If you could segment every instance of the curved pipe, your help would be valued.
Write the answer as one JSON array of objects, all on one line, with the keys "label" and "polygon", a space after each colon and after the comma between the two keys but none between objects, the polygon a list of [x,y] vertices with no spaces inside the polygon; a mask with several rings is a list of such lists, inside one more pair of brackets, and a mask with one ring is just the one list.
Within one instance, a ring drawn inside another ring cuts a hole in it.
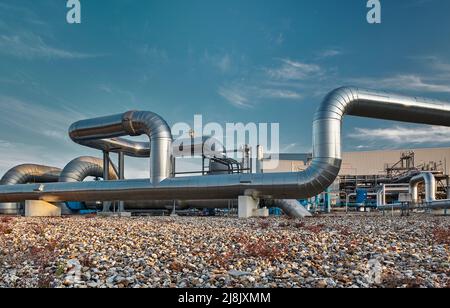
[{"label": "curved pipe", "polygon": [[432,172],[424,172],[412,178],[410,182],[409,191],[411,195],[411,200],[413,204],[418,204],[418,187],[420,183],[425,183],[425,202],[430,203],[436,201],[436,180]]},{"label": "curved pipe", "polygon": [[[36,183],[57,182],[61,171],[59,168],[33,164],[23,164],[15,167],[6,172],[0,181],[0,185],[14,185],[32,183]],[[17,214],[18,209],[18,205],[15,203],[4,203],[0,205],[0,214]]]},{"label": "curved pipe", "polygon": [[6,172],[0,181],[0,185],[12,185],[32,183],[40,183],[57,182],[61,173],[61,169],[54,167],[32,164],[23,164],[15,167]]},{"label": "curved pipe", "polygon": [[[95,157],[84,156],[75,159],[65,166],[61,173],[59,177],[59,182],[80,182],[84,181],[88,177],[103,178],[103,160]],[[113,166],[110,166],[109,171],[110,180],[115,180],[119,179],[118,175],[117,175]]]},{"label": "curved pipe", "polygon": [[[97,148],[105,144],[113,145],[117,146],[117,141],[125,143],[132,147],[127,150],[135,149],[136,156],[143,148],[142,142],[135,142],[124,139],[118,139],[115,137],[147,135],[150,140],[151,153],[150,154],[150,181],[155,185],[159,183],[170,176],[171,172],[171,163],[172,137],[170,128],[164,120],[158,115],[152,112],[142,111],[131,111],[121,114],[80,121],[73,124],[69,130],[69,135],[74,142],[87,146]],[[129,152],[124,151],[125,154],[129,154]]]},{"label": "curved pipe", "polygon": [[[293,199],[305,199],[318,195],[334,182],[340,170],[342,161],[341,142],[341,124],[345,115],[349,115],[434,125],[450,126],[450,105],[440,102],[349,87],[335,89],[327,95],[315,115],[313,126],[313,159],[309,168],[302,172],[292,173],[218,175],[203,177],[170,178],[163,181],[157,186],[149,185],[148,181],[141,180],[88,182],[80,183],[59,183],[40,186],[32,185],[3,187],[0,191],[0,201],[30,200],[39,199],[47,201],[99,201],[124,200],[160,200],[233,199],[242,195],[250,195],[262,198]],[[81,140],[86,134],[90,139],[116,137],[119,131],[122,134],[131,132],[117,117],[102,120],[100,126],[97,121],[88,121],[81,126]],[[163,163],[162,169],[167,168],[168,163]],[[158,178],[158,174],[153,174],[151,178]],[[153,159],[152,164],[158,161]]]}]

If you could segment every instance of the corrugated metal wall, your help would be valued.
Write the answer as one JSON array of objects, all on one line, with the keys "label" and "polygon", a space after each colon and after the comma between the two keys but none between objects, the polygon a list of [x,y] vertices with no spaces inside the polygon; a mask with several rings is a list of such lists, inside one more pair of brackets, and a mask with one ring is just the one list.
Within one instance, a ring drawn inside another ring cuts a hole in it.
[{"label": "corrugated metal wall", "polygon": [[[392,165],[399,161],[402,153],[413,151],[415,154],[415,165],[427,164],[431,162],[441,163],[443,171],[447,174],[450,174],[450,148],[430,148],[428,149],[415,149],[393,150],[388,150],[365,152],[347,152],[343,154],[343,163],[340,175],[380,175],[385,173],[386,164]],[[281,160],[277,169],[264,171],[268,173],[273,172],[292,172],[304,170],[306,167],[304,162],[300,161],[295,161]]]}]

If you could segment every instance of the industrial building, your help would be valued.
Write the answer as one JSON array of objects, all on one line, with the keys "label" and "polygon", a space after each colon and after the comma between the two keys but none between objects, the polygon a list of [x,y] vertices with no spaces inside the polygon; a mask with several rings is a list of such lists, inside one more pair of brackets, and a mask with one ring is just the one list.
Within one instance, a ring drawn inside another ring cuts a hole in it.
[{"label": "industrial building", "polygon": [[[432,172],[437,180],[437,193],[444,200],[448,193],[450,169],[450,146],[442,148],[424,148],[368,151],[344,152],[341,170],[335,182],[329,190],[333,205],[343,205],[347,202],[356,202],[357,190],[372,194],[373,198],[367,195],[369,201],[375,199],[376,193],[383,184],[404,187],[407,192],[411,178],[421,173]],[[312,161],[313,153],[294,154],[281,154],[276,156],[266,155],[262,164],[262,171],[266,173],[291,172],[297,172],[306,170]],[[278,159],[278,167],[272,169],[273,165],[272,159]],[[402,189],[398,189],[394,199],[389,200],[395,202]],[[271,169],[264,167],[269,165]]]}]

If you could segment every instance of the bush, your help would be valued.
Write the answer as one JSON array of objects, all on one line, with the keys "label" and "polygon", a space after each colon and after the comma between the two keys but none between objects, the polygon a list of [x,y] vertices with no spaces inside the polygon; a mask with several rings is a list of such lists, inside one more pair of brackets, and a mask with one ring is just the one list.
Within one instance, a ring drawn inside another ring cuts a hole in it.
[{"label": "bush", "polygon": [[435,228],[433,232],[434,238],[436,242],[436,243],[450,245],[450,231],[447,227],[447,229],[443,228]]}]

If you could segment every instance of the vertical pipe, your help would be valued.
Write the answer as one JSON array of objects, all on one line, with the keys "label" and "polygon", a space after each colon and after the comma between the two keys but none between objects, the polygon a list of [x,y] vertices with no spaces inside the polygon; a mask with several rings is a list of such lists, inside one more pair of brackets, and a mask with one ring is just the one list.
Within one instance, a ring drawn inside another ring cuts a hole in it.
[{"label": "vertical pipe", "polygon": [[[125,156],[124,152],[119,152],[118,155],[118,163],[119,173],[118,175],[120,180],[124,180],[125,178]],[[125,204],[123,200],[122,200],[120,201],[119,202],[119,212],[124,212],[125,210]]]},{"label": "vertical pipe", "polygon": [[103,151],[103,179],[106,181],[110,180],[109,179],[109,171],[110,163],[109,156],[109,152],[105,151]]},{"label": "vertical pipe", "polygon": [[264,152],[264,148],[262,145],[258,145],[257,148],[256,168],[256,173],[263,173],[263,166]]},{"label": "vertical pipe", "polygon": [[[103,151],[103,179],[104,181],[108,181],[109,179],[109,171],[110,165],[109,154],[107,151]],[[109,212],[109,207],[110,203],[109,201],[105,201],[104,203],[103,201],[103,212]]]}]

